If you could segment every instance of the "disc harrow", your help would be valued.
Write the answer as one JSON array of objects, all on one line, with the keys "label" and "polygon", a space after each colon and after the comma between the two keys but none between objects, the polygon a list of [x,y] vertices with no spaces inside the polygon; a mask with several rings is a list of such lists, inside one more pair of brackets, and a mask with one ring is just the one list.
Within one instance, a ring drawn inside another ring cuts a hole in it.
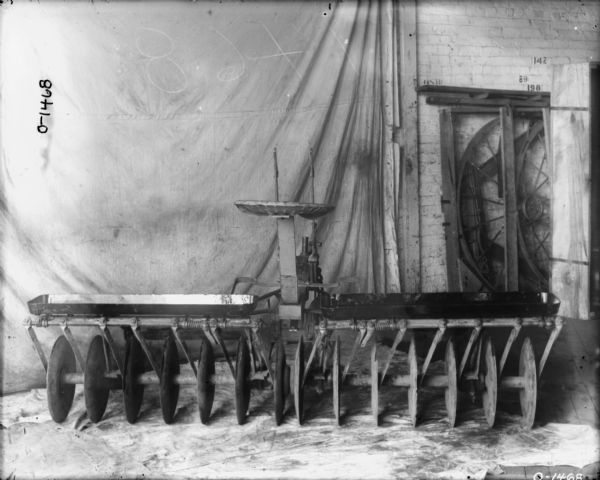
[{"label": "disc harrow", "polygon": [[[480,404],[487,426],[495,425],[499,390],[518,390],[524,428],[534,426],[538,383],[551,349],[564,323],[556,315],[560,301],[550,293],[496,292],[491,293],[331,294],[326,292],[354,279],[340,279],[335,283],[323,284],[316,241],[316,218],[329,212],[334,207],[313,203],[244,201],[235,203],[245,213],[271,216],[276,220],[279,249],[279,281],[267,285],[248,277],[237,277],[229,294],[153,295],[41,295],[28,303],[31,316],[24,322],[46,373],[48,406],[53,421],[64,422],[72,407],[76,385],[82,383],[87,417],[96,423],[104,416],[111,390],[122,390],[125,416],[129,423],[138,421],[146,387],[157,388],[163,420],[168,424],[177,422],[177,406],[181,387],[195,387],[200,423],[209,425],[216,388],[228,388],[234,400],[237,423],[247,423],[253,389],[272,389],[275,425],[286,422],[286,405],[292,404],[298,425],[305,423],[305,388],[313,388],[331,395],[333,423],[341,426],[347,387],[369,387],[372,425],[379,425],[386,412],[379,411],[381,389],[400,388],[406,397],[407,422],[415,428],[420,421],[419,394],[425,386],[443,394],[448,427],[455,427],[458,419],[460,391],[468,392]],[[517,372],[505,375],[509,354],[523,327],[547,328],[551,331],[538,362],[529,336],[523,338]],[[84,358],[70,327],[96,328],[97,332]],[[303,237],[300,255],[296,250],[295,216],[307,218],[313,222],[313,237]],[[61,329],[48,359],[35,332],[37,328]],[[358,352],[370,348],[369,374],[352,368]],[[243,283],[271,290],[261,295],[235,294],[236,287]],[[509,332],[499,357],[496,353],[498,328]],[[394,359],[400,350],[407,351],[405,364],[400,369]],[[355,337],[348,354],[342,351],[342,338]],[[433,371],[430,367],[435,360],[443,361],[443,371]],[[379,340],[394,337],[390,348],[382,349]],[[431,339],[425,354],[420,356],[423,338]],[[216,369],[216,360],[226,363],[225,369]]]}]

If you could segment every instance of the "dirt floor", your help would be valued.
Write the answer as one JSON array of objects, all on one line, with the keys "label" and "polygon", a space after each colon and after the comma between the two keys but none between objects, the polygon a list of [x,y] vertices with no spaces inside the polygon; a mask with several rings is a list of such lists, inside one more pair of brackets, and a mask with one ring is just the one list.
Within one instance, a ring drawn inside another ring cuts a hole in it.
[{"label": "dirt floor", "polygon": [[[165,425],[161,417],[157,387],[147,387],[140,417],[135,425],[125,422],[121,391],[112,392],[104,419],[93,425],[86,417],[82,388],[78,386],[71,414],[63,424],[53,423],[47,410],[45,390],[40,389],[1,397],[2,478],[342,478],[346,479],[457,478],[464,479],[503,478],[518,465],[524,474],[518,478],[532,478],[538,471],[552,479],[553,466],[567,473],[595,472],[600,451],[595,413],[583,419],[565,419],[561,405],[553,400],[553,392],[559,390],[552,381],[540,392],[541,418],[531,432],[520,428],[518,398],[513,392],[500,395],[496,428],[487,428],[482,408],[461,395],[457,426],[451,430],[446,425],[443,391],[425,388],[419,394],[421,421],[415,430],[408,421],[406,388],[386,387],[380,391],[380,426],[375,428],[370,411],[370,392],[368,387],[345,388],[342,395],[343,425],[334,426],[331,391],[307,390],[305,423],[299,427],[291,405],[282,426],[274,426],[272,390],[253,390],[248,421],[244,426],[237,425],[233,400],[233,385],[218,385],[210,423],[206,427],[199,422],[194,386],[182,387],[175,424]],[[406,361],[406,353],[399,352],[393,368]],[[433,370],[443,368],[440,361],[433,363]],[[539,470],[536,465],[546,465],[551,469]],[[217,366],[225,373],[224,363]]]}]

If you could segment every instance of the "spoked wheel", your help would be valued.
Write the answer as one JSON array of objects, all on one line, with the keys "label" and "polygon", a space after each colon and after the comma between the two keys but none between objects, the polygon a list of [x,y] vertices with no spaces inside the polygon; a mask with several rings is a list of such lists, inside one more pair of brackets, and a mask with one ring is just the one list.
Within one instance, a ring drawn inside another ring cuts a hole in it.
[{"label": "spoked wheel", "polygon": [[457,378],[457,374],[455,348],[452,339],[449,339],[446,344],[445,359],[445,371],[448,381],[447,387],[445,389],[445,401],[448,419],[448,421],[450,428],[454,427],[456,422],[457,404],[458,391],[457,386],[458,383]]},{"label": "spoked wheel", "polygon": [[102,417],[106,409],[110,390],[110,383],[106,376],[109,369],[107,363],[106,350],[107,346],[102,336],[96,335],[89,346],[84,372],[84,394],[87,416],[92,422],[97,423]]},{"label": "spoked wheel", "polygon": [[169,336],[165,342],[163,349],[160,385],[160,402],[163,419],[166,424],[171,424],[174,420],[180,389],[179,384],[175,383],[175,378],[180,372],[179,357],[176,343],[173,337]]},{"label": "spoked wheel", "polygon": [[340,426],[340,408],[341,404],[340,391],[341,384],[340,367],[340,343],[339,338],[336,337],[334,345],[333,358],[332,378],[333,392],[333,409],[336,425]]},{"label": "spoked wheel", "polygon": [[249,406],[251,386],[249,381],[250,367],[250,352],[244,336],[242,335],[238,344],[236,364],[235,393],[235,397],[236,413],[238,424],[241,425],[245,423]]},{"label": "spoked wheel", "polygon": [[520,401],[522,416],[522,426],[529,430],[533,425],[535,417],[537,398],[537,372],[533,348],[529,337],[526,337],[522,345],[519,362],[519,376],[523,378],[523,386],[519,391]]},{"label": "spoked wheel", "polygon": [[211,343],[205,338],[203,338],[200,349],[200,355],[197,366],[197,378],[198,400],[200,419],[201,423],[206,425],[210,417],[215,393],[215,386],[213,378],[215,371],[215,365],[213,349]]},{"label": "spoked wheel", "polygon": [[280,425],[283,421],[285,406],[285,385],[286,363],[284,347],[282,342],[278,342],[275,348],[274,391],[275,417],[276,425]]},{"label": "spoked wheel", "polygon": [[52,419],[59,424],[65,420],[72,406],[75,389],[75,384],[64,383],[63,378],[64,374],[71,373],[75,373],[76,369],[75,355],[65,336],[61,335],[54,343],[48,362],[47,379],[47,396],[48,406]]},{"label": "spoked wheel", "polygon": [[141,346],[135,336],[131,335],[127,341],[126,350],[125,369],[123,379],[123,395],[126,418],[129,423],[135,423],[138,417],[143,398],[144,390],[144,385],[137,382],[137,377],[145,371],[144,353]]},{"label": "spoked wheel", "polygon": [[300,336],[296,351],[294,364],[293,387],[294,403],[298,424],[301,425],[303,420],[303,397],[304,395],[302,381],[304,374],[304,347],[303,336]]},{"label": "spoked wheel", "polygon": [[375,343],[373,343],[371,351],[371,363],[370,361],[371,368],[371,409],[372,413],[373,421],[376,426],[379,424],[379,388],[378,370],[377,351],[377,347]]},{"label": "spoked wheel", "polygon": [[416,428],[418,416],[418,367],[416,349],[414,337],[413,336],[410,343],[408,355],[409,367],[409,377],[408,400],[409,415],[411,420],[412,426]]},{"label": "spoked wheel", "polygon": [[484,376],[484,390],[482,396],[483,407],[487,423],[488,423],[489,427],[493,427],[495,422],[497,399],[498,386],[497,369],[497,363],[494,348],[491,340],[487,338],[484,344],[484,355],[482,368],[482,372]]}]

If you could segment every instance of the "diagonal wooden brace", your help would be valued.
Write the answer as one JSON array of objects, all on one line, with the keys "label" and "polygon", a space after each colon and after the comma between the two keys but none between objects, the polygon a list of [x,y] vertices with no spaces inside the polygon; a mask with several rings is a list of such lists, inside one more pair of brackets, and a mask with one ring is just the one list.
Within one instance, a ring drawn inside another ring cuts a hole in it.
[{"label": "diagonal wooden brace", "polygon": [[46,356],[38,339],[34,329],[29,322],[27,329],[29,335],[34,345],[34,347],[39,357],[45,371],[47,372],[48,368],[48,361]]},{"label": "diagonal wooden brace", "polygon": [[197,369],[195,364],[192,359],[186,344],[184,340],[180,337],[179,332],[180,328],[176,325],[172,325],[171,328],[175,341],[183,352],[187,360],[193,371],[195,377],[197,377]]},{"label": "diagonal wooden brace", "polygon": [[511,331],[501,357],[499,365],[498,373],[498,377],[501,377],[504,368],[506,363],[509,352],[521,329],[521,322],[515,324],[515,325]]},{"label": "diagonal wooden brace", "polygon": [[318,348],[321,344],[324,334],[323,330],[319,330],[316,338],[314,342],[304,371],[301,383],[301,386],[304,386],[307,377],[310,370],[311,365],[315,355]]},{"label": "diagonal wooden brace", "polygon": [[441,340],[443,336],[446,329],[446,325],[445,321],[442,321],[433,339],[424,362],[422,366],[420,383],[422,383],[424,377],[426,373],[434,353],[437,346]]},{"label": "diagonal wooden brace", "polygon": [[69,327],[65,322],[61,327],[61,328],[67,340],[74,352],[78,366],[82,372],[85,370],[85,361],[80,351]]},{"label": "diagonal wooden brace", "polygon": [[119,372],[122,377],[124,373],[124,366],[122,361],[120,357],[118,356],[116,346],[114,340],[110,331],[108,328],[107,321],[108,319],[104,318],[102,322],[99,322],[98,326],[106,344],[108,345],[111,355],[115,361]]},{"label": "diagonal wooden brace", "polygon": [[250,359],[250,363],[251,375],[254,376],[256,369],[255,358],[253,344],[252,335],[252,331],[249,329],[244,329],[244,331],[247,341],[249,349]]},{"label": "diagonal wooden brace", "polygon": [[540,360],[538,372],[538,379],[540,378],[549,355],[551,349],[559,334],[562,329],[563,325],[563,320],[558,318],[554,321],[556,322],[554,327],[546,344],[544,351]]},{"label": "diagonal wooden brace", "polygon": [[253,327],[253,331],[256,341],[258,348],[258,353],[261,357],[265,364],[270,378],[274,380],[275,376],[271,366],[271,362],[268,359],[267,352],[262,338],[258,327]]},{"label": "diagonal wooden brace", "polygon": [[161,378],[161,365],[156,362],[145,339],[141,334],[139,326],[136,321],[132,326],[132,331],[134,335],[140,344],[141,347],[150,363],[152,368],[156,374],[159,379]]},{"label": "diagonal wooden brace", "polygon": [[472,348],[480,333],[481,329],[481,324],[478,324],[472,331],[465,350],[463,355],[461,361],[458,374],[458,379],[460,379],[463,373]]},{"label": "diagonal wooden brace", "polygon": [[382,372],[380,383],[383,384],[385,377],[397,348],[404,336],[406,331],[406,327],[404,326],[398,331],[396,335],[392,346],[388,354],[388,356]]},{"label": "diagonal wooden brace", "polygon": [[361,343],[367,332],[366,328],[360,328],[357,334],[350,357],[347,364],[345,365],[342,377],[341,383],[343,384],[347,376],[352,362],[356,354],[358,348]]},{"label": "diagonal wooden brace", "polygon": [[221,334],[221,330],[219,328],[215,328],[214,331],[211,327],[207,327],[210,333],[213,338],[220,347],[223,353],[232,375],[235,379],[235,369],[232,362]]}]

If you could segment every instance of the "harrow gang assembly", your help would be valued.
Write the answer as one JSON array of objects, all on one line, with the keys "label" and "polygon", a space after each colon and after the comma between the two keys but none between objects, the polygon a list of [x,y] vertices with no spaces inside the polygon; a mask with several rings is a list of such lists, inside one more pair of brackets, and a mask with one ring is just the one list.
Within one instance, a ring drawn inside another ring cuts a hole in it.
[{"label": "harrow gang assembly", "polygon": [[[494,426],[499,388],[519,390],[523,426],[530,429],[534,425],[538,381],[563,322],[556,315],[560,301],[551,293],[481,293],[355,294],[329,295],[325,290],[344,283],[324,284],[321,277],[316,238],[303,237],[300,255],[296,254],[295,216],[300,216],[313,220],[331,211],[332,206],[312,203],[244,201],[235,204],[244,213],[270,216],[276,218],[279,249],[279,281],[269,286],[277,288],[261,296],[234,294],[237,284],[245,283],[261,287],[266,286],[249,277],[237,278],[229,295],[41,295],[28,303],[32,316],[26,320],[27,329],[47,374],[48,405],[53,420],[64,422],[72,405],[76,384],[83,384],[87,415],[93,423],[102,419],[111,389],[122,389],[127,421],[137,421],[146,385],[158,385],[162,416],[166,423],[174,422],[180,387],[193,385],[197,390],[200,421],[208,424],[216,388],[232,383],[238,424],[246,421],[253,388],[272,388],[274,396],[275,422],[279,425],[284,419],[286,401],[293,403],[298,424],[304,421],[304,388],[314,385],[331,392],[334,421],[340,425],[343,388],[349,385],[369,386],[371,393],[371,410],[374,425],[380,422],[379,389],[393,387],[406,388],[409,418],[414,427],[419,420],[418,395],[422,386],[443,389],[449,427],[456,425],[459,387],[480,398],[488,426]],[[524,326],[552,329],[538,364],[529,337],[522,342],[518,372],[504,375],[509,352]],[[56,339],[48,360],[36,335],[34,327],[60,327],[62,334]],[[70,328],[75,326],[93,327],[98,330],[84,359]],[[392,359],[403,340],[409,341],[407,373],[391,372]],[[358,350],[371,344],[370,374],[350,371]],[[487,330],[494,328],[511,329],[499,359]],[[395,338],[384,360],[379,357],[375,332],[392,332]],[[418,359],[415,331],[434,334],[422,364]],[[336,331],[355,331],[355,338],[349,358],[341,358],[341,341]],[[428,372],[434,355],[443,344],[444,373],[438,374]],[[214,349],[219,349],[231,374],[216,375]],[[111,331],[121,327],[125,340],[125,351],[121,354]],[[224,333],[238,337],[235,359],[227,347]],[[294,358],[286,358],[285,343],[296,342]],[[158,356],[151,343],[156,337],[164,341]],[[200,342],[193,353],[187,343],[190,338]]]}]

